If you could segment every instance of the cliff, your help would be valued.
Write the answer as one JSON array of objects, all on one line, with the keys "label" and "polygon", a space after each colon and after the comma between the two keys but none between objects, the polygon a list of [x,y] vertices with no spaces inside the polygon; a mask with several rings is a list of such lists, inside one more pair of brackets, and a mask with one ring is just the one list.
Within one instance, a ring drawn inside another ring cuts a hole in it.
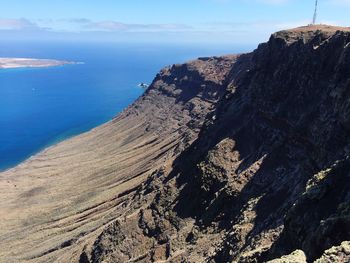
[{"label": "cliff", "polygon": [[181,65],[175,65],[161,70],[143,96],[112,121],[87,133],[59,144],[48,149],[15,168],[0,174],[0,237],[0,258],[5,262],[256,262],[346,262],[350,260],[350,174],[349,145],[350,119],[350,33],[348,29],[325,26],[312,26],[274,33],[268,42],[260,45],[253,53],[234,56],[203,58]]}]

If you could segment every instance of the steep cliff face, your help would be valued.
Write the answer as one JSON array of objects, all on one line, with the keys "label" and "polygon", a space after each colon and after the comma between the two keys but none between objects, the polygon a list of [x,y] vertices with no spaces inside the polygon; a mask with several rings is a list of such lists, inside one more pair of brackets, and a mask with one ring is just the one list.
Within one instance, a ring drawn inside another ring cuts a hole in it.
[{"label": "steep cliff face", "polygon": [[[180,183],[186,186],[180,195],[182,201],[175,206],[179,211],[196,218],[201,227],[207,228],[214,224],[218,225],[214,229],[225,233],[212,258],[220,262],[225,261],[252,262],[262,260],[297,249],[303,249],[309,260],[313,260],[321,255],[324,250],[349,238],[349,181],[347,163],[349,140],[348,126],[350,61],[349,33],[324,30],[310,32],[302,30],[280,32],[273,35],[267,44],[263,44],[253,53],[251,69],[243,77],[231,80],[232,92],[225,96],[217,105],[215,113],[215,121],[208,121],[196,142],[175,163]],[[196,200],[189,204],[188,200]]]},{"label": "steep cliff face", "polygon": [[[132,260],[144,262],[163,260],[170,262],[263,262],[286,255],[275,262],[299,262],[312,261],[320,258],[319,262],[343,262],[349,259],[349,251],[339,245],[350,238],[349,189],[349,132],[350,44],[350,33],[343,29],[328,27],[305,27],[273,34],[268,43],[260,45],[253,53],[238,57],[226,79],[226,92],[214,106],[214,110],[208,114],[197,140],[179,155],[170,171],[158,171],[141,187],[138,198],[142,200],[147,196],[150,203],[139,211],[134,218],[118,222],[117,234],[124,237],[109,241],[108,227],[96,241],[90,253],[92,262],[107,262]],[[126,247],[136,250],[137,255],[121,258]],[[130,240],[137,238],[144,242],[130,245]],[[324,252],[334,245],[335,249]]]},{"label": "steep cliff face", "polygon": [[[323,26],[312,26],[274,33],[267,43],[262,44],[250,54],[217,58],[202,58],[183,65],[175,65],[161,71],[145,94],[113,121],[91,132],[56,146],[18,167],[0,175],[2,196],[8,199],[0,205],[1,223],[0,256],[11,261],[54,262],[264,262],[347,262],[350,258],[349,244],[350,236],[350,91],[350,33],[348,29]],[[16,183],[17,189],[9,190],[7,183]],[[47,184],[55,178],[55,185]],[[15,217],[23,212],[21,220]]]}]

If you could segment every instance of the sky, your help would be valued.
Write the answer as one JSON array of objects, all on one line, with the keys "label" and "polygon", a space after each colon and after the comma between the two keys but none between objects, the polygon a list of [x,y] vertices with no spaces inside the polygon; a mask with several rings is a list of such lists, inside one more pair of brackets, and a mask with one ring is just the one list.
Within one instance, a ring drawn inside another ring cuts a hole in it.
[{"label": "sky", "polygon": [[[44,41],[48,40],[77,41],[137,42],[203,43],[212,44],[220,43],[253,44],[266,41],[271,33],[282,29],[286,29],[309,24],[312,19],[315,0],[31,0],[0,0],[0,39],[7,40],[31,40]],[[319,0],[318,18],[317,23],[350,26],[350,0]]]}]

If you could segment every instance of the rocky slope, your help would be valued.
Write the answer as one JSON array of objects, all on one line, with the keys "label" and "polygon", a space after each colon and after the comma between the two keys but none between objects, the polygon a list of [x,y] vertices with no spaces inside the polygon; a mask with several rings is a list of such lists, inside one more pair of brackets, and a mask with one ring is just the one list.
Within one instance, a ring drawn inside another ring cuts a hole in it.
[{"label": "rocky slope", "polygon": [[207,113],[212,110],[213,106],[224,93],[226,77],[235,61],[235,56],[217,58],[202,59],[182,65],[175,65],[164,69],[158,74],[149,90],[114,120],[85,134],[71,139],[52,147],[33,157],[19,166],[0,174],[0,258],[0,262],[77,262],[84,247],[94,242],[105,226],[111,224],[117,219],[132,216],[139,208],[133,209],[135,196],[141,183],[145,182],[150,175],[159,170],[168,170],[172,162],[196,137]]},{"label": "rocky slope", "polygon": [[181,65],[174,65],[161,71],[144,95],[114,120],[92,131],[50,148],[19,166],[0,175],[0,259],[6,262],[230,262],[346,262],[350,260],[349,242],[350,238],[350,136],[350,34],[349,29],[324,26],[312,26],[274,33],[267,43],[262,44],[251,54],[213,58],[203,58]]}]

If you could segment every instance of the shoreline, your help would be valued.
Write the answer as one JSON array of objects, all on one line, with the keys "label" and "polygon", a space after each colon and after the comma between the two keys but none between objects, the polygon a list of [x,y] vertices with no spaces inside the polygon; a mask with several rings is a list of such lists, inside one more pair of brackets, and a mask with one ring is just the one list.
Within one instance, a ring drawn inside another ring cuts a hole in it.
[{"label": "shoreline", "polygon": [[[74,129],[69,130],[64,132],[53,138],[44,145],[32,153],[28,155],[14,164],[6,165],[2,168],[1,166],[0,168],[0,174],[3,173],[7,172],[18,167],[27,162],[29,162],[33,159],[38,155],[45,152],[61,143],[63,143],[70,140],[83,135],[92,131],[109,123],[121,113],[122,111],[116,113],[113,117],[107,120],[106,120],[99,124],[90,128],[75,132]],[[128,106],[128,107],[134,103],[134,101]]]},{"label": "shoreline", "polygon": [[[0,57],[0,71],[5,70],[28,69],[40,69],[63,66],[68,65],[82,65],[86,63],[82,62],[76,62],[63,60],[47,59],[25,58],[16,58]],[[18,166],[34,157],[45,150],[73,137],[75,137],[85,133],[105,123],[111,121],[108,120],[98,125],[87,130],[84,130],[80,132],[73,132],[67,135],[61,134],[37,150],[17,162],[8,165],[0,166],[0,173],[6,172],[17,167]]]}]

